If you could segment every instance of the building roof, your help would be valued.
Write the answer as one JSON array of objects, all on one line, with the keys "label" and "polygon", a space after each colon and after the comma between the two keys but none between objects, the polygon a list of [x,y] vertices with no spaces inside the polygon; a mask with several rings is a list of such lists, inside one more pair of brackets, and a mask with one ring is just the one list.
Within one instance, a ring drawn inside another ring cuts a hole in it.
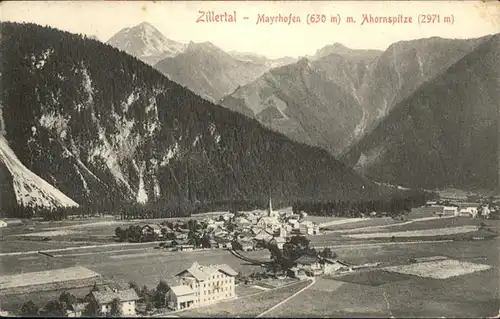
[{"label": "building roof", "polygon": [[279,220],[275,217],[267,216],[263,216],[265,217],[261,217],[258,222],[262,221],[268,223],[279,223]]},{"label": "building roof", "polygon": [[174,286],[170,288],[175,295],[178,296],[182,296],[192,294],[194,294],[193,288],[192,290],[191,287],[186,285],[181,285],[179,286]]},{"label": "building roof", "polygon": [[327,262],[332,264],[336,263],[340,264],[344,266],[349,266],[351,265],[343,261],[335,259],[327,258],[322,258],[321,261],[323,262]]},{"label": "building roof", "polygon": [[143,229],[146,228],[151,228],[151,229],[160,231],[162,227],[160,225],[154,224],[149,224],[147,225],[146,225],[142,227]]},{"label": "building roof", "polygon": [[186,272],[190,273],[194,277],[199,281],[203,281],[207,278],[214,273],[219,271],[231,276],[236,276],[238,273],[232,269],[232,268],[225,264],[213,265],[206,266],[200,265],[195,262],[191,267],[180,272],[175,276],[178,276]]},{"label": "building roof", "polygon": [[213,239],[216,240],[214,241],[220,244],[230,243],[231,241],[231,240],[224,238],[217,237]]},{"label": "building roof", "polygon": [[123,290],[115,292],[111,291],[103,291],[105,292],[97,291],[93,291],[92,294],[95,300],[100,304],[106,304],[110,303],[116,298],[123,302],[124,301],[131,301],[138,300],[140,299],[134,289],[126,289],[128,290]]}]

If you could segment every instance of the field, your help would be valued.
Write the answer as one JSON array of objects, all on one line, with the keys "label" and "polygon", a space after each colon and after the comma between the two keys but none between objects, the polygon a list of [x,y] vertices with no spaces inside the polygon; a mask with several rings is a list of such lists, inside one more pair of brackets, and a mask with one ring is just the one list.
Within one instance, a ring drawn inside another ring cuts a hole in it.
[{"label": "field", "polygon": [[265,311],[281,301],[291,296],[311,283],[307,280],[279,288],[251,295],[231,301],[224,302],[214,305],[196,309],[189,310],[177,313],[175,314],[182,317],[207,317],[205,316],[218,317],[225,316],[229,317],[233,316],[254,317]]},{"label": "field", "polygon": [[45,284],[57,282],[92,278],[100,275],[84,267],[70,267],[61,269],[24,273],[15,275],[1,276],[0,279],[0,291],[10,288]]},{"label": "field", "polygon": [[321,228],[327,231],[341,231],[360,228],[378,226],[385,226],[393,224],[398,224],[403,222],[401,221],[395,220],[391,218],[387,217],[382,217],[378,218],[364,218],[360,220],[353,222],[349,222],[337,223],[333,225]]},{"label": "field", "polygon": [[443,228],[429,229],[400,231],[390,232],[367,233],[357,234],[350,234],[344,235],[344,237],[361,239],[380,238],[401,237],[419,237],[442,236],[460,234],[465,233],[472,232],[477,230],[477,226],[471,226],[467,225],[469,226],[464,226]]},{"label": "field", "polygon": [[447,260],[429,261],[419,263],[404,265],[385,267],[384,270],[403,274],[407,274],[421,277],[425,277],[437,279],[444,279],[469,274],[474,272],[487,270],[491,268],[491,266],[463,261],[453,260],[445,259]]},{"label": "field", "polygon": [[[270,312],[265,316],[362,317],[372,316],[427,317],[486,317],[497,313],[500,308],[500,275],[499,271],[500,255],[500,237],[482,241],[456,241],[428,242],[426,237],[413,237],[413,243],[391,242],[386,238],[348,238],[343,235],[366,234],[370,232],[386,235],[391,232],[412,232],[430,229],[435,233],[437,229],[478,226],[483,220],[466,218],[449,218],[426,220],[411,219],[408,223],[384,218],[377,218],[335,225],[336,231],[317,236],[309,236],[312,245],[332,245],[339,258],[353,264],[379,263],[381,268],[354,272],[341,277],[322,278],[306,291]],[[262,271],[261,267],[248,264],[223,250],[212,250],[188,252],[170,252],[153,248],[157,244],[95,244],[90,248],[67,248],[68,245],[81,246],[82,242],[71,243],[73,233],[46,242],[26,240],[13,236],[26,231],[12,228],[1,233],[4,238],[0,247],[10,252],[35,251],[34,253],[15,255],[0,255],[0,276],[81,266],[125,287],[130,280],[153,289],[161,278],[173,285],[175,281],[175,274],[196,261],[202,264],[225,263],[244,275]],[[181,312],[182,316],[226,315],[230,314],[247,316],[260,314],[293,293],[287,292],[265,291],[251,286],[237,286],[237,295],[246,297],[225,303],[232,306],[219,305],[211,310],[197,309],[195,314]],[[59,227],[52,223],[35,226],[34,232],[65,230],[83,231],[88,238],[93,239],[107,232],[113,233],[118,224],[105,220],[109,224],[101,223],[61,223]],[[2,309],[17,310],[24,301],[32,299],[40,305],[59,295],[60,290],[35,294],[0,296]],[[264,250],[244,253],[250,257],[262,260],[269,259],[269,252]],[[493,229],[500,230],[500,220],[483,222]],[[65,250],[53,251],[48,255],[38,254],[36,250],[60,248]],[[73,289],[77,295],[87,294],[88,288]],[[415,264],[409,263],[409,259],[415,259],[419,266],[412,270]],[[379,228],[359,229],[368,226],[376,226]],[[446,271],[457,275],[450,277]],[[463,271],[468,267],[474,271]],[[241,310],[238,314],[234,313],[235,309]],[[427,267],[420,266],[427,263]]]}]

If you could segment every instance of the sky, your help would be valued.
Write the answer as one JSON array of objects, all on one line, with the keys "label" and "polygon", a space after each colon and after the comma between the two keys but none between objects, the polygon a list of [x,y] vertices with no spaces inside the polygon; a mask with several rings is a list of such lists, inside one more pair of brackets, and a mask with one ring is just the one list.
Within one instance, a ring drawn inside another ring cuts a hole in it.
[{"label": "sky", "polygon": [[[500,6],[497,1],[299,1],[294,2],[280,1],[225,1],[221,2],[169,1],[150,2],[146,1],[9,1],[0,3],[0,17],[2,21],[30,22],[42,25],[47,25],[70,32],[97,36],[103,42],[122,29],[146,22],[151,23],[168,38],[183,43],[209,41],[227,51],[252,52],[262,54],[271,58],[312,55],[319,49],[329,44],[340,43],[354,49],[377,49],[384,50],[391,44],[395,42],[436,36],[446,38],[472,38],[500,32]],[[199,11],[213,11],[217,13],[232,12],[236,11],[236,22],[195,23],[200,15]],[[395,16],[412,17],[412,23],[400,24],[361,24],[364,14],[378,16]],[[258,15],[275,16],[279,14],[286,16],[292,15],[300,17],[301,23],[283,24],[256,23]],[[440,16],[440,23],[418,23],[421,14],[432,14]],[[326,23],[307,24],[307,14],[325,15]],[[330,16],[340,17],[340,24],[330,23]],[[350,15],[356,22],[349,24],[345,22]],[[449,17],[453,23],[444,23],[445,17]]]}]

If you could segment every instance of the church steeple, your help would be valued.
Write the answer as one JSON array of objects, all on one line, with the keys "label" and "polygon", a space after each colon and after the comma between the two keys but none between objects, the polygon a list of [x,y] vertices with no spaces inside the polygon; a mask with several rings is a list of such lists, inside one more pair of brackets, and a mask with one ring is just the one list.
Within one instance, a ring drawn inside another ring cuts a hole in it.
[{"label": "church steeple", "polygon": [[272,208],[272,200],[270,195],[269,197],[269,201],[268,212],[268,216],[272,216],[273,211]]}]

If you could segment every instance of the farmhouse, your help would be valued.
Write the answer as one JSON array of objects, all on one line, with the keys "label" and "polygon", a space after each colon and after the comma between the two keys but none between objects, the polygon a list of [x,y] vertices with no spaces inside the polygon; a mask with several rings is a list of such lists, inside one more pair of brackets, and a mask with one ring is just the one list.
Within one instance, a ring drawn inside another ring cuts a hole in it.
[{"label": "farmhouse", "polygon": [[88,303],[76,303],[72,305],[66,311],[66,316],[69,317],[81,317]]},{"label": "farmhouse", "polygon": [[179,245],[178,247],[180,251],[192,251],[194,250],[194,246],[192,245]]},{"label": "farmhouse", "polygon": [[216,245],[216,247],[222,249],[232,248],[231,241],[226,239],[221,238],[217,238],[215,239]]},{"label": "farmhouse", "polygon": [[474,218],[476,217],[478,213],[478,209],[477,207],[469,206],[463,206],[460,208],[459,215],[464,216],[470,216]]},{"label": "farmhouse", "polygon": [[353,267],[348,264],[339,260],[319,257],[320,256],[312,256],[304,255],[295,261],[296,265],[295,270],[293,273],[296,277],[300,277],[304,274],[311,276],[317,276],[327,274],[331,274],[340,271],[352,271]]},{"label": "farmhouse", "polygon": [[300,269],[304,270],[307,275],[314,276],[320,275],[324,273],[320,258],[316,256],[303,255],[298,259],[295,262],[297,266],[298,269]]},{"label": "farmhouse", "polygon": [[161,226],[154,224],[150,225],[146,225],[142,227],[142,234],[149,234],[153,233],[159,236],[160,234],[161,236]]},{"label": "farmhouse", "polygon": [[243,252],[244,251],[251,251],[255,249],[255,246],[252,240],[242,240],[238,242],[241,244]]},{"label": "farmhouse", "polygon": [[202,266],[197,263],[193,263],[191,267],[180,272],[176,275],[179,286],[172,287],[166,295],[166,302],[169,307],[176,310],[196,306],[212,304],[225,299],[235,298],[235,277],[238,273],[225,264],[217,265]]},{"label": "farmhouse", "polygon": [[117,291],[119,290],[110,290],[102,292],[98,291],[93,291],[92,294],[93,301],[97,303],[101,312],[105,314],[110,312],[112,303],[116,298],[119,302],[121,311],[124,316],[136,314],[136,301],[140,299],[136,294],[135,290],[131,289]]}]

